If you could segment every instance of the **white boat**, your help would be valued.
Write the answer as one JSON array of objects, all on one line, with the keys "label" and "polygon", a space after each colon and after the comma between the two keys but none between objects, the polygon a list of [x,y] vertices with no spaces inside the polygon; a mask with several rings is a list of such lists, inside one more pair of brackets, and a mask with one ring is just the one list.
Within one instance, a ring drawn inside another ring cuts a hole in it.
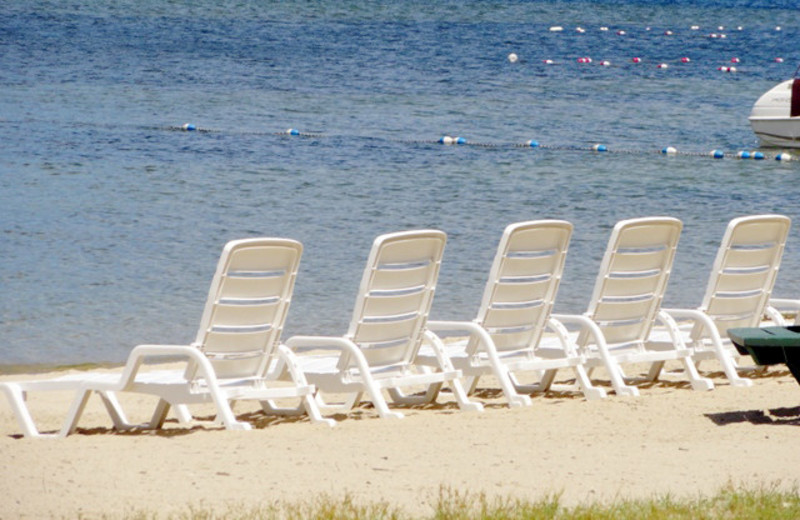
[{"label": "white boat", "polygon": [[797,77],[779,84],[762,95],[754,105],[749,118],[751,127],[763,146],[772,147],[781,147],[800,148],[800,78]]}]

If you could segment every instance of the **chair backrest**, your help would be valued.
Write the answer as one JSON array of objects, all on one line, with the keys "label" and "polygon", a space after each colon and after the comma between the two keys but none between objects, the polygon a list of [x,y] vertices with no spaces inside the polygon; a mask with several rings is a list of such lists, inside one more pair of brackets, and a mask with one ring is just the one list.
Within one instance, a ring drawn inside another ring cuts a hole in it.
[{"label": "chair backrest", "polygon": [[[717,254],[700,309],[714,321],[722,337],[727,337],[727,328],[758,326],[766,309],[778,272],[791,221],[788,217],[780,215],[757,215],[735,218],[729,223]],[[698,335],[702,332],[697,328],[692,334]]]},{"label": "chair backrest", "polygon": [[[650,217],[620,221],[614,228],[605,253],[594,289],[587,316],[598,324],[609,344],[643,342],[649,334],[661,305],[673,262],[682,227],[681,220],[668,217]],[[579,342],[585,341],[587,337],[581,336]]]},{"label": "chair backrest", "polygon": [[[476,321],[488,331],[498,351],[510,351],[534,348],[538,343],[552,310],[558,287],[562,277],[566,255],[573,228],[570,222],[559,220],[541,220],[515,223],[506,227],[497,249]],[[469,345],[468,351],[473,351],[476,346]]]},{"label": "chair backrest", "polygon": [[[350,326],[346,336],[359,346],[371,367],[378,368],[396,365],[402,367],[412,362],[421,344],[431,306],[446,241],[446,233],[436,230],[416,230],[382,235],[375,239],[362,278]],[[343,356],[340,369],[351,368],[353,361],[347,356]]]},{"label": "chair backrest", "polygon": [[214,367],[218,377],[246,377],[264,374],[278,345],[290,303],[303,246],[295,240],[275,238],[252,238],[228,242],[223,250],[211,285],[195,343],[207,356]]}]

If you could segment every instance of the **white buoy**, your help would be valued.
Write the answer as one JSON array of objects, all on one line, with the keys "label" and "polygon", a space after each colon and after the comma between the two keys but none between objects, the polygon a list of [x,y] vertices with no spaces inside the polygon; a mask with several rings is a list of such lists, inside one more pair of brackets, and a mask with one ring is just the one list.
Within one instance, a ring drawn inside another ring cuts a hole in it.
[{"label": "white buoy", "polygon": [[792,159],[792,155],[788,153],[784,152],[783,152],[776,155],[775,159],[779,161],[791,161]]},{"label": "white buoy", "polygon": [[602,66],[610,66],[611,64],[611,62],[607,60],[602,60],[602,61],[598,63]]},{"label": "white buoy", "polygon": [[773,60],[777,63],[783,63],[784,61],[784,59],[780,57],[777,57]]},{"label": "white buoy", "polygon": [[512,52],[507,57],[508,61],[512,63],[516,63],[518,60],[518,56],[517,54]]},{"label": "white buoy", "polygon": [[605,32],[609,30],[609,28],[604,26],[602,27],[600,27],[600,31],[601,31]]},{"label": "white buoy", "polygon": [[575,31],[582,34],[586,32],[586,30],[581,27],[577,27]]},{"label": "white buoy", "polygon": [[695,31],[700,29],[700,26],[696,25],[692,25],[690,29]]},{"label": "white buoy", "polygon": [[782,30],[781,26],[776,26],[775,29],[775,31],[780,31]]},{"label": "white buoy", "polygon": [[667,155],[673,155],[677,154],[677,149],[671,146],[669,146],[662,149],[661,153]]},{"label": "white buoy", "polygon": [[559,26],[553,26],[549,28],[550,33],[551,32],[559,32],[563,31],[563,27]]},{"label": "white buoy", "polygon": [[668,30],[664,32],[664,35],[670,36],[673,35],[673,31],[669,30]]},{"label": "white buoy", "polygon": [[659,69],[666,69],[668,68],[668,64],[664,63],[661,63],[657,65],[658,70]]},{"label": "white buoy", "polygon": [[618,30],[616,34],[619,35],[624,35],[627,33],[623,30]]},{"label": "white buoy", "polygon": [[554,62],[552,59],[547,59],[543,60],[543,63],[547,65],[551,65],[555,63]]}]

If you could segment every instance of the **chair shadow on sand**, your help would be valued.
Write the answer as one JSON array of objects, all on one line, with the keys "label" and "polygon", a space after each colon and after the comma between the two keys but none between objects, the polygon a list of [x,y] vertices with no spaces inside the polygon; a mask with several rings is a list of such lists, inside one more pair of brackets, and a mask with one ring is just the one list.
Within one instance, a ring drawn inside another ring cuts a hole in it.
[{"label": "chair shadow on sand", "polygon": [[794,407],[787,407],[764,410],[750,410],[709,414],[704,414],[714,423],[719,426],[724,426],[730,424],[746,422],[756,425],[787,425],[800,426],[800,406]]}]

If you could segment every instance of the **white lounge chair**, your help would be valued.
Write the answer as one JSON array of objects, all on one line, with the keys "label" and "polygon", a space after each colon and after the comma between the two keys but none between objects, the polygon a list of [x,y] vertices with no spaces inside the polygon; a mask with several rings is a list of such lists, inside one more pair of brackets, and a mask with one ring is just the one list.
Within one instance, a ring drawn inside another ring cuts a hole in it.
[{"label": "white lounge chair", "polygon": [[[691,359],[692,351],[684,345],[674,320],[660,309],[670,273],[682,226],[679,220],[667,217],[650,217],[620,221],[614,228],[603,259],[587,312],[582,315],[553,314],[553,317],[569,327],[578,328],[575,341],[586,360],[586,367],[605,367],[617,395],[639,395],[638,388],[626,384],[622,365],[634,363],[650,364],[647,380],[657,380],[665,361],[680,360],[693,389],[708,390],[713,388],[712,381],[700,377]],[[647,340],[656,320],[673,336],[673,341],[667,344],[653,344]]]},{"label": "white lounge chair", "polygon": [[[321,416],[312,397],[314,390],[297,370],[294,355],[280,343],[280,336],[290,302],[302,250],[300,242],[286,239],[257,238],[231,241],[225,246],[215,273],[195,341],[189,345],[139,345],[132,350],[122,373],[72,375],[50,380],[0,383],[0,388],[6,395],[25,435],[31,437],[47,436],[38,432],[26,403],[26,392],[73,390],[76,396],[58,436],[65,436],[73,432],[91,394],[95,392],[100,395],[117,429],[130,429],[136,427],[160,428],[173,405],[182,423],[191,419],[186,405],[213,401],[218,419],[228,429],[251,429],[250,424],[237,421],[229,402],[239,400],[258,400],[268,412],[299,413],[302,407],[314,422],[333,423]],[[116,397],[116,392],[133,392],[160,397],[150,424],[138,426],[129,424]],[[267,369],[276,357],[291,369],[292,384],[276,384]],[[145,361],[160,360],[166,358],[186,361],[186,369],[139,371]],[[279,409],[273,399],[300,398],[301,406],[296,409]]]},{"label": "white lounge chair", "polygon": [[[417,367],[412,363],[423,341],[439,342],[439,338],[425,328],[432,301],[446,239],[445,233],[435,230],[418,230],[381,235],[375,240],[364,272],[348,332],[343,337],[296,336],[289,339],[285,344],[299,355],[300,371],[317,389],[316,400],[323,413],[347,412],[357,404],[364,392],[382,418],[402,418],[402,413],[390,410],[381,390],[387,390],[394,402],[401,404],[417,404],[431,401],[444,383],[449,384],[461,409],[480,410],[483,406],[469,401],[458,380],[462,374],[448,365],[445,370],[433,371]],[[420,387],[431,390],[420,396],[407,396],[402,392],[410,387]],[[332,394],[340,394],[337,402],[332,401]]]},{"label": "white lounge chair", "polygon": [[[739,354],[727,336],[728,328],[759,326],[766,315],[777,325],[785,325],[781,313],[769,305],[772,292],[790,226],[790,218],[779,215],[757,215],[735,218],[729,223],[717,253],[701,305],[696,309],[664,309],[680,323],[683,341],[694,350],[693,359],[698,362],[709,359],[717,359],[730,383],[735,386],[751,386],[753,381],[740,377],[738,370],[756,368],[738,366]],[[661,330],[652,335],[654,340],[671,341]],[[778,300],[777,305],[797,308],[796,302],[789,300]]]},{"label": "white lounge chair", "polygon": [[[466,340],[445,343],[441,349],[438,342],[423,346],[416,362],[439,367],[439,359],[446,358],[465,375],[468,394],[475,392],[480,376],[494,375],[510,407],[531,405],[530,393],[550,390],[558,370],[568,368],[574,370],[577,384],[588,400],[606,397],[604,390],[592,386],[583,366],[583,358],[568,338],[565,328],[550,316],[560,280],[573,227],[569,222],[558,220],[541,220],[515,223],[506,227],[498,246],[477,316],[473,321],[429,321],[428,326],[433,332],[467,335]],[[549,328],[561,342],[560,348],[539,349],[539,342],[544,331]],[[538,382],[526,385],[520,382],[518,373],[533,372]]]}]

